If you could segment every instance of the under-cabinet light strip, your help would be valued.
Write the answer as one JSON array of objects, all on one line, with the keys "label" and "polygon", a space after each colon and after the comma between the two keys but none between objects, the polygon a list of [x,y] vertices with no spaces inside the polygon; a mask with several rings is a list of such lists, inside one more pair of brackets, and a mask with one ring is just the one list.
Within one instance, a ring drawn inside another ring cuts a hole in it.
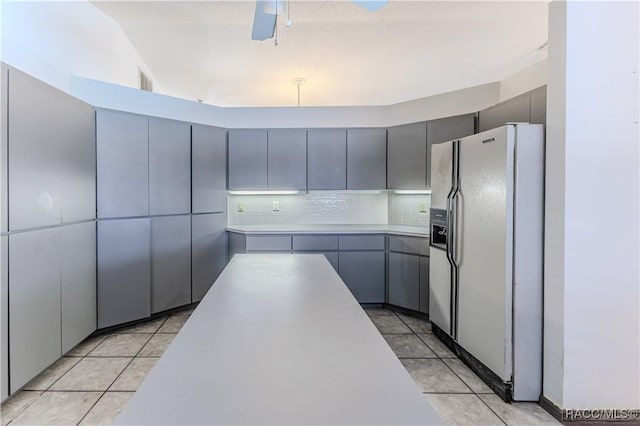
[{"label": "under-cabinet light strip", "polygon": [[426,195],[431,194],[431,190],[395,190],[394,192],[395,194],[412,195]]},{"label": "under-cabinet light strip", "polygon": [[230,195],[295,195],[300,194],[300,191],[296,191],[294,190],[292,191],[228,191],[229,196]]}]

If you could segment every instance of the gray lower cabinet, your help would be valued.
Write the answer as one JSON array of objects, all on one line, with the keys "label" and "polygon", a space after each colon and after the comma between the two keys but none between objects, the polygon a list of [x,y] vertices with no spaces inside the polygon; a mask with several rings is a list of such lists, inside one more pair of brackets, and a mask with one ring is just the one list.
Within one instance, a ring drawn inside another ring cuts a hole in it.
[{"label": "gray lower cabinet", "polygon": [[245,244],[246,252],[291,252],[292,248],[292,237],[289,235],[247,235]]},{"label": "gray lower cabinet", "polygon": [[58,228],[59,232],[59,250],[61,258],[61,271],[60,276],[61,294],[62,354],[66,353],[96,330],[97,321],[96,302],[96,223],[92,221]]},{"label": "gray lower cabinet", "polygon": [[98,110],[96,119],[97,169],[97,209],[99,218],[107,218],[145,216],[149,214],[149,204],[148,131],[148,117],[106,110]]},{"label": "gray lower cabinet", "polygon": [[422,190],[426,189],[427,165],[427,137],[426,133],[427,127],[426,123],[422,122],[392,127],[388,129],[387,174],[387,188],[392,189],[403,189]]},{"label": "gray lower cabinet", "polygon": [[192,215],[192,303],[201,300],[225,267],[227,262],[226,214],[222,213],[214,213],[212,214],[204,214]]},{"label": "gray lower cabinet", "polygon": [[192,213],[202,213],[226,211],[227,196],[226,192],[227,184],[226,180],[227,162],[227,131],[222,128],[193,124],[192,129],[192,155],[191,159],[192,177]]},{"label": "gray lower cabinet", "polygon": [[9,235],[10,254],[9,259],[9,324],[10,392],[14,392],[55,361],[61,356],[61,325],[60,252],[57,242],[58,228],[52,228]]},{"label": "gray lower cabinet", "polygon": [[429,311],[429,257],[425,257],[421,256],[419,260],[419,311],[428,315]]},{"label": "gray lower cabinet", "polygon": [[0,374],[0,402],[5,400],[9,394],[9,363],[8,365],[9,345],[8,308],[9,304],[8,297],[9,297],[8,284],[8,236],[1,236],[0,239],[0,327],[0,361],[1,365]]},{"label": "gray lower cabinet", "polygon": [[268,145],[267,130],[257,129],[239,129],[235,130],[229,130],[228,137],[228,190],[266,190],[268,187],[268,171],[267,167]]},{"label": "gray lower cabinet", "polygon": [[149,118],[149,150],[148,154],[149,162],[149,215],[155,215],[182,214],[191,212],[191,129],[190,124],[176,121],[154,118]]},{"label": "gray lower cabinet", "polygon": [[146,218],[98,221],[98,328],[103,328],[148,317],[151,311],[150,302],[150,219]]},{"label": "gray lower cabinet", "polygon": [[385,255],[384,251],[341,251],[339,254],[339,274],[345,283],[359,303],[385,303]]},{"label": "gray lower cabinet", "polygon": [[308,131],[308,189],[313,190],[342,190],[346,189],[347,168],[346,156],[347,152],[346,147],[346,129],[314,129]]},{"label": "gray lower cabinet", "polygon": [[306,190],[307,186],[307,131],[304,129],[273,129],[268,131],[268,189],[273,190]]},{"label": "gray lower cabinet", "polygon": [[357,190],[380,189],[386,189],[387,163],[387,131],[383,128],[375,129],[347,129],[347,189]]},{"label": "gray lower cabinet", "polygon": [[432,145],[457,139],[474,134],[476,117],[475,113],[456,116],[433,120],[427,122],[427,188],[431,189],[431,147]]},{"label": "gray lower cabinet", "polygon": [[417,311],[419,311],[420,283],[420,275],[419,256],[415,255],[393,252],[389,252],[388,259],[388,303],[397,306]]},{"label": "gray lower cabinet", "polygon": [[151,313],[155,313],[191,303],[191,215],[183,215],[179,216],[151,217]]}]

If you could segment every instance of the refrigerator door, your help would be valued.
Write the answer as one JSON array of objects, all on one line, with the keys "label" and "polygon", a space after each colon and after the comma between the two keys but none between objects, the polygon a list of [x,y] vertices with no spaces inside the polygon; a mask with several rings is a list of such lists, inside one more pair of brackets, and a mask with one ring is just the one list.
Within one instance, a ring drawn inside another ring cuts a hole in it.
[{"label": "refrigerator door", "polygon": [[[429,314],[430,320],[446,333],[451,334],[451,266],[447,257],[446,250],[431,246],[429,250],[430,257],[429,280]],[[432,145],[431,158],[431,192],[431,207],[435,209],[447,209],[447,197],[452,187],[452,176],[453,142]]]},{"label": "refrigerator door", "polygon": [[455,258],[459,268],[457,335],[459,344],[506,382],[512,380],[512,286],[514,154],[515,126],[507,126],[461,139],[459,160],[460,182],[460,193],[456,198],[458,231]]}]

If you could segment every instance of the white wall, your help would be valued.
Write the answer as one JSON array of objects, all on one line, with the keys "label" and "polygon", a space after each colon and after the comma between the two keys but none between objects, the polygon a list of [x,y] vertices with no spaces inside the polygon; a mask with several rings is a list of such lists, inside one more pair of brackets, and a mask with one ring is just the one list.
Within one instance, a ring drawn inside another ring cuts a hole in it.
[{"label": "white wall", "polygon": [[[545,262],[545,326],[544,395],[561,408],[640,408],[640,302],[639,245],[640,163],[638,118],[639,114],[639,2],[561,2],[551,3],[550,17],[547,149],[547,178]],[[599,203],[592,204],[595,196]]]},{"label": "white wall", "polygon": [[548,72],[549,62],[547,57],[544,57],[543,59],[517,73],[505,79],[500,82],[500,102],[514,97],[542,86],[547,84],[548,80]]},{"label": "white wall", "polygon": [[161,88],[118,24],[88,1],[80,0],[67,2],[35,1],[1,1],[1,25],[2,39],[1,60],[59,89],[69,93],[71,76],[76,75],[132,87],[138,87],[138,66],[154,79],[154,89],[161,92]]}]

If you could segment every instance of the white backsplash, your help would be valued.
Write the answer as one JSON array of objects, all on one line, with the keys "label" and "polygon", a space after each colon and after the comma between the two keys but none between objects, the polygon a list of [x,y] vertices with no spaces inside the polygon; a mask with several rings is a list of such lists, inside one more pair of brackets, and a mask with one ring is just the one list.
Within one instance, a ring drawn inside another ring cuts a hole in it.
[{"label": "white backsplash", "polygon": [[[395,194],[389,192],[388,197],[388,210],[389,214],[388,223],[394,225],[420,226],[429,227],[430,195]],[[426,212],[421,212],[420,203],[426,203]]]},{"label": "white backsplash", "polygon": [[[292,195],[228,195],[228,225],[292,224],[387,224],[389,219],[388,212],[388,197],[386,193],[357,193],[341,191],[312,191],[306,194]],[[279,211],[273,211],[273,201],[279,201]],[[238,203],[244,203],[244,212],[238,212]]]}]

